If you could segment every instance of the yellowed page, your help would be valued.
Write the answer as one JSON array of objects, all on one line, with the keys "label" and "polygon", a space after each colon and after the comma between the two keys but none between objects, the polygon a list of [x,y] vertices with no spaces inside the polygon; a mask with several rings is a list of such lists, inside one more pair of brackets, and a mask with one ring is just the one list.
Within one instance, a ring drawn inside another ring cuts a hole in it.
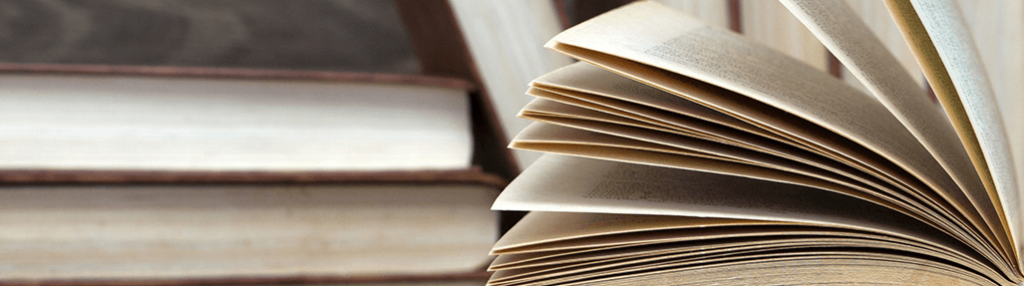
[{"label": "yellowed page", "polygon": [[[492,276],[489,282],[494,285],[508,285],[542,279],[549,279],[562,276],[594,275],[590,272],[599,271],[602,275],[608,271],[637,270],[655,269],[669,261],[675,265],[685,262],[694,263],[700,263],[717,258],[744,259],[750,255],[764,252],[786,253],[802,255],[809,249],[830,248],[828,249],[845,248],[848,252],[856,253],[858,249],[868,248],[874,251],[894,250],[904,252],[921,250],[910,248],[903,244],[870,240],[831,238],[833,239],[813,239],[809,241],[797,241],[778,243],[769,243],[724,247],[711,243],[699,249],[678,249],[608,258],[592,261],[581,261],[565,264],[543,265],[526,268],[507,269],[499,270]],[[916,252],[919,254],[931,256],[931,252],[927,254]]]},{"label": "yellowed page", "polygon": [[[967,215],[972,225],[987,236],[991,237],[983,220],[957,185],[927,151],[880,102],[830,76],[792,59],[750,43],[732,33],[711,28],[654,3],[640,2],[605,14],[559,34],[547,45],[559,50],[559,45],[580,48],[640,63],[669,72],[693,78],[731,90],[785,111],[833,131],[887,158],[920,179],[954,205],[957,211]],[[649,74],[633,74],[639,81]],[[613,70],[618,73],[630,74],[631,70]]]},{"label": "yellowed page", "polygon": [[[998,200],[1007,216],[1018,258],[1024,253],[1024,249],[1021,232],[1024,228],[1024,220],[1021,216],[1020,201],[1024,197],[1020,196],[1004,127],[990,86],[969,33],[955,4],[949,0],[920,2],[891,0],[886,2],[892,15],[903,31],[935,93],[956,129],[976,168],[983,178],[990,177],[998,196]],[[1018,260],[1018,271],[1024,268]]]},{"label": "yellowed page", "polygon": [[[514,252],[499,254],[492,263],[488,270],[498,270],[574,263],[601,260],[612,258],[645,255],[661,252],[691,251],[705,247],[711,248],[758,244],[773,244],[790,239],[790,240],[805,236],[784,236],[778,237],[765,237],[761,236],[728,238],[716,241],[714,246],[708,246],[706,241],[686,241],[663,243],[651,243],[647,242],[581,249],[560,250],[537,252]],[[589,213],[568,213],[532,212],[526,215],[544,214],[601,215]],[[612,214],[611,217],[654,217],[650,216]],[[691,217],[674,216],[682,220],[688,219]],[[754,229],[740,227],[731,229],[747,230]],[[526,224],[530,230],[534,229],[533,224]],[[546,235],[559,235],[556,233],[546,233]],[[557,219],[557,217],[548,217],[545,219]],[[644,228],[637,231],[647,232]]]},{"label": "yellowed page", "polygon": [[[586,272],[629,269],[642,270],[664,265],[666,261],[675,264],[682,262],[694,262],[699,263],[713,259],[727,257],[736,259],[756,253],[773,252],[784,252],[792,254],[804,255],[809,250],[825,248],[835,252],[837,248],[846,248],[840,251],[855,255],[866,249],[870,252],[884,252],[889,251],[910,252],[939,260],[949,260],[948,256],[899,243],[850,237],[810,238],[790,238],[788,239],[765,239],[763,243],[749,242],[742,244],[727,244],[720,241],[696,241],[683,244],[678,243],[649,247],[639,253],[631,252],[638,248],[628,249],[619,248],[604,252],[619,252],[610,257],[595,257],[604,253],[590,253],[590,255],[580,255],[580,258],[587,258],[591,261],[565,261],[561,263],[499,270],[491,279],[490,283],[516,283],[512,281],[523,281],[552,278],[559,276],[576,275]],[[983,265],[962,261],[974,269],[985,269]],[[940,265],[950,269],[958,269],[941,262],[931,261],[935,265]],[[988,270],[987,275],[998,275]]]},{"label": "yellowed page", "polygon": [[700,265],[663,264],[654,269],[618,269],[601,273],[589,273],[575,281],[560,281],[556,279],[542,281],[549,283],[568,282],[560,285],[594,285],[598,283],[608,283],[608,285],[641,285],[666,281],[685,281],[689,285],[711,285],[720,286],[743,285],[885,285],[893,286],[900,285],[923,285],[966,286],[989,285],[1015,285],[1008,281],[1002,280],[995,284],[983,276],[950,267],[942,267],[933,261],[918,258],[902,257],[894,255],[850,255],[805,253],[800,255],[761,255],[737,261],[729,258],[711,261],[702,261]]},{"label": "yellowed page", "polygon": [[[906,243],[907,241],[884,236],[851,232],[838,234],[839,238],[835,237],[794,235],[768,236],[759,235],[750,237],[732,237],[709,241],[686,241],[663,243],[639,243],[635,244],[575,250],[564,250],[540,252],[500,254],[494,261],[488,270],[501,270],[534,267],[598,262],[621,259],[631,259],[641,257],[660,256],[665,254],[680,253],[691,253],[699,256],[699,250],[729,251],[738,249],[771,248],[794,246],[804,247],[825,244],[833,245],[837,242],[863,242],[860,246],[869,246],[873,242],[883,241],[887,243],[896,241]],[[919,252],[930,251],[930,255],[944,255],[929,248],[923,248],[916,244],[903,244],[896,246],[906,251]],[[757,229],[749,227],[737,227],[736,231],[751,231]],[[532,212],[528,216],[535,213],[552,214],[548,212]]]},{"label": "yellowed page", "polygon": [[941,110],[934,107],[931,101],[908,73],[901,69],[898,61],[844,1],[834,1],[781,0],[783,4],[815,34],[822,42],[864,85],[877,99],[883,103],[924,146],[967,195],[994,232],[996,240],[991,242],[1000,244],[1004,255],[1014,255],[1013,247],[1010,243],[1006,217],[997,199],[998,195],[991,184],[983,184],[959,138]]},{"label": "yellowed page", "polygon": [[755,179],[667,168],[545,154],[506,188],[491,207],[496,210],[620,213],[625,214],[672,215],[793,222],[864,230],[892,235],[952,249],[959,249],[946,241],[951,238],[899,212],[854,198],[818,189]]}]

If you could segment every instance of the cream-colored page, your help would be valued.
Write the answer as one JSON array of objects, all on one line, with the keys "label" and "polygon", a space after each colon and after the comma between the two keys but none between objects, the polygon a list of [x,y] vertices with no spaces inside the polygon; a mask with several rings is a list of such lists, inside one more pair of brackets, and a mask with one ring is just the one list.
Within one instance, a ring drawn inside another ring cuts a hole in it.
[{"label": "cream-colored page", "polygon": [[[795,148],[746,133],[725,127],[681,116],[674,117],[670,120],[654,120],[647,118],[638,119],[618,116],[585,108],[580,105],[574,105],[579,102],[564,97],[554,98],[553,94],[549,94],[544,97],[536,99],[524,108],[520,117],[536,121],[550,120],[554,118],[560,118],[586,120],[642,128],[669,134],[677,134],[777,155],[781,152],[798,152]],[[672,122],[671,125],[663,122]]]},{"label": "cream-colored page", "polygon": [[[958,184],[982,215],[995,234],[997,241],[1008,255],[1013,252],[1008,233],[1006,217],[996,199],[997,195],[991,183],[983,184],[959,138],[941,110],[934,107],[931,101],[908,73],[901,69],[898,61],[845,2],[832,1],[781,0],[783,4],[815,34],[822,42],[864,85],[878,100],[882,102],[927,149]],[[985,177],[985,182],[992,182]]]},{"label": "cream-colored page", "polygon": [[627,149],[648,151],[691,156],[742,163],[754,163],[746,160],[738,159],[736,155],[726,157],[722,150],[732,150],[739,149],[734,147],[722,148],[700,148],[713,145],[724,146],[719,144],[710,144],[705,141],[701,144],[696,140],[683,137],[676,141],[676,146],[672,146],[636,140],[629,133],[616,136],[608,135],[603,132],[591,132],[597,130],[616,130],[629,129],[629,127],[617,126],[611,124],[581,120],[562,119],[557,121],[570,124],[573,128],[540,122],[534,122],[522,131],[509,146],[519,149],[542,151],[547,150],[546,146],[554,144],[561,145],[582,145],[608,147],[615,149]]},{"label": "cream-colored page", "polygon": [[[685,99],[629,79],[586,63],[577,63],[549,73],[533,82],[535,87],[586,101],[608,106],[634,114],[679,126],[685,126],[687,130],[723,138],[728,140],[720,142],[727,144],[741,143],[740,147],[748,148],[807,163],[830,170],[846,174],[859,174],[851,176],[878,183],[876,178],[864,175],[859,171],[836,161],[826,160],[836,157],[810,145],[788,139],[721,113],[696,104]],[[681,121],[677,114],[699,118],[731,127],[777,141],[773,142],[710,124],[694,125],[693,120]],[[612,116],[594,117],[593,113],[577,107],[576,111],[558,110],[558,114],[589,114],[590,119],[608,122],[622,122],[607,119]],[[547,95],[543,96],[564,103],[606,112],[612,114],[619,114],[593,104],[585,104],[577,102],[566,102],[564,98],[557,99]],[[777,142],[788,144],[824,156],[820,158]],[[549,109],[533,109],[528,105],[524,110],[524,114],[535,111],[553,111]],[[638,104],[671,112],[667,113],[658,110],[640,108]],[[642,121],[670,128],[672,127],[647,120]],[[551,107],[536,105],[533,107],[544,108]],[[892,188],[886,184],[882,189]],[[635,116],[627,116],[635,120]],[[766,113],[765,117],[772,117]]]},{"label": "cream-colored page", "polygon": [[[635,132],[650,132],[662,134],[658,136],[685,137],[691,140],[700,139],[706,142],[717,142],[722,141],[722,139],[694,133],[661,128],[657,126],[615,117],[607,117],[610,121],[598,120],[594,120],[591,118],[584,118],[576,117],[571,115],[567,116],[560,114],[550,114],[543,112],[535,112],[531,111],[527,114],[524,114],[522,118],[544,123],[567,127],[574,132],[593,132],[621,137],[629,137],[628,133],[636,133],[632,130],[643,130]],[[625,134],[613,133],[623,130],[627,130]],[[734,146],[734,144],[716,144],[719,145]],[[517,145],[513,141],[512,146]],[[554,102],[547,101],[549,104]]]},{"label": "cream-colored page", "polygon": [[[743,116],[752,112],[758,114],[762,111],[774,111],[775,117],[761,117],[763,122],[772,122],[769,127],[782,126],[788,127],[781,129],[800,135],[794,138],[813,138],[812,142],[829,142],[821,146],[839,147],[835,150],[859,151],[857,152],[838,152],[847,156],[852,155],[859,160],[868,159],[869,164],[873,168],[882,168],[882,174],[906,178],[911,177],[902,170],[897,168],[888,161],[883,164],[879,164],[883,158],[871,152],[860,151],[859,146],[852,146],[853,142],[835,141],[839,137],[828,131],[822,132],[822,128],[799,119],[791,119],[792,115],[758,104],[737,106],[734,100],[744,98],[702,83],[696,84],[690,80],[678,77],[673,78],[650,68],[626,61],[601,61],[607,66],[619,71],[640,71],[643,77],[654,76],[652,81],[672,87],[668,90],[685,90],[678,95],[693,98],[727,106],[724,110],[742,110],[736,114]],[[907,191],[922,197],[931,204],[937,203],[939,210],[952,219],[958,230],[962,229],[971,232],[978,232],[977,228],[964,225],[963,215],[950,213],[950,210],[958,211],[933,192],[929,191],[921,193],[914,191]],[[988,255],[995,255],[990,243],[975,239],[976,235],[968,236],[961,231],[956,231],[958,237],[967,238],[973,247],[986,248],[982,251]],[[970,222],[979,224],[980,231],[985,231],[985,235],[992,237],[991,233],[974,209],[969,207],[964,210],[971,218]],[[903,179],[899,179],[901,183],[909,183],[912,189],[919,190],[927,189],[917,181],[907,181]],[[794,124],[799,125],[803,129],[792,129]],[[844,160],[851,162],[844,157],[836,157],[836,160]],[[1000,258],[993,260],[1003,262],[1007,260]],[[594,54],[582,53],[588,58]],[[729,98],[714,97],[710,95],[725,96]],[[1009,264],[1005,264],[1005,269],[1009,269]],[[858,166],[855,161],[851,166]],[[748,102],[753,99],[745,98]],[[571,53],[578,54],[578,50]]]},{"label": "cream-colored page", "polygon": [[620,253],[616,256],[582,261],[571,261],[563,263],[539,265],[528,267],[498,270],[489,281],[492,285],[506,285],[542,279],[558,279],[562,276],[579,276],[601,275],[619,272],[645,271],[671,263],[675,265],[704,263],[709,260],[722,258],[739,259],[754,257],[759,253],[772,252],[783,252],[805,254],[808,248],[846,248],[849,253],[855,255],[859,251],[849,249],[869,247],[875,249],[883,249],[901,251],[907,251],[912,249],[902,244],[869,240],[849,239],[793,239],[783,242],[770,242],[762,244],[730,245],[726,246],[718,245],[712,242],[707,245],[686,248],[654,250],[640,253]]},{"label": "cream-colored page", "polygon": [[[665,243],[656,243],[649,241],[643,241],[605,247],[595,247],[589,248],[531,252],[511,252],[502,254],[495,258],[488,270],[514,269],[518,268],[597,261],[629,257],[637,257],[677,252],[690,252],[704,248],[711,249],[729,248],[739,246],[764,245],[775,245],[789,241],[800,240],[791,238],[765,237],[753,236],[755,237],[729,238],[727,242],[686,241]],[[531,212],[527,216],[535,214],[567,214],[594,215],[591,213],[567,213]],[[615,215],[609,217],[638,217],[643,218],[655,216],[626,215]],[[733,228],[731,229],[754,230],[758,228]],[[557,233],[544,233],[541,235],[557,235]],[[544,217],[548,219],[557,219],[557,217]],[[684,220],[690,217],[676,217]],[[564,229],[564,224],[558,230]],[[875,237],[884,237],[879,235]]]},{"label": "cream-colored page", "polygon": [[[944,203],[938,194],[930,191],[920,182],[891,162],[853,142],[846,140],[823,128],[790,114],[728,91],[697,81],[662,72],[628,61],[606,61],[602,59],[601,64],[613,70],[637,72],[638,77],[653,85],[662,86],[678,95],[725,113],[766,130],[771,130],[774,134],[785,137],[786,141],[794,142],[814,152],[850,166],[875,175],[879,179],[889,182],[895,187],[920,196],[924,196],[927,201]],[[573,48],[570,53],[588,58],[595,54],[582,52],[577,48]],[[945,203],[940,209],[945,210],[956,210]],[[558,45],[559,49],[565,49],[570,46]]]},{"label": "cream-colored page", "polygon": [[1024,15],[1024,1],[1014,0],[975,1],[971,0],[958,0],[959,6],[969,28],[988,76],[991,82],[1006,130],[1015,169],[1018,188],[1024,187],[1024,51]]},{"label": "cream-colored page", "polygon": [[[531,124],[514,140],[511,147],[539,151],[553,151],[564,154],[598,158],[625,158],[621,161],[630,162],[629,157],[599,152],[593,152],[582,146],[597,146],[612,147],[608,153],[620,153],[614,149],[630,149],[666,153],[664,156],[692,156],[744,164],[801,175],[793,178],[798,179],[793,184],[806,184],[807,179],[800,176],[805,176],[843,186],[844,188],[833,190],[885,204],[878,199],[888,202],[887,206],[906,212],[911,212],[912,207],[904,203],[905,197],[899,197],[904,200],[895,200],[859,181],[804,164],[757,152],[721,144],[642,129],[582,120],[563,119],[551,121],[568,127],[542,123]],[[749,175],[743,169],[728,169],[724,172],[742,176]],[[650,163],[646,160],[637,160],[636,163]],[[551,148],[552,144],[561,146],[561,148]],[[774,179],[783,180],[787,178],[780,177]],[[818,185],[825,188],[829,185]]]},{"label": "cream-colored page", "polygon": [[[637,116],[620,116],[616,110],[549,92],[537,90],[535,94],[544,94],[526,105],[521,112],[520,117],[536,121],[533,117],[555,117],[573,119],[587,120],[639,127],[670,133],[682,134],[704,138],[711,134],[698,134],[694,132],[707,133],[694,128],[695,120],[684,120],[679,118],[672,124]],[[674,125],[681,122],[685,122],[685,124]]]},{"label": "cream-colored page", "polygon": [[[633,253],[621,248],[606,252],[619,252],[611,257],[591,257],[580,255],[588,261],[568,261],[555,264],[537,265],[530,268],[506,269],[497,271],[489,283],[512,283],[537,279],[549,279],[567,275],[580,276],[622,271],[644,271],[670,263],[675,265],[704,263],[709,260],[721,258],[743,259],[767,252],[780,252],[810,256],[808,249],[828,248],[832,249],[845,248],[841,251],[849,255],[859,255],[857,248],[869,248],[918,253],[933,258],[947,260],[946,256],[935,257],[933,253],[927,252],[898,243],[852,238],[792,238],[783,240],[768,240],[764,243],[750,242],[746,244],[726,244],[710,242],[700,246],[701,241],[677,248],[659,249],[652,247],[643,252]],[[932,265],[950,269],[957,269],[942,262],[931,261]]]},{"label": "cream-colored page", "polygon": [[[552,93],[538,93],[532,94],[560,102],[627,117],[668,128],[687,127],[678,130],[697,131],[705,134],[729,139],[721,143],[726,144],[742,143],[742,147],[758,150],[793,159],[793,153],[802,153],[792,147],[751,136],[709,124],[691,125],[698,122],[682,121],[675,113],[682,114],[718,123],[816,153],[823,156],[844,162],[834,155],[815,146],[786,138],[747,123],[695,104],[687,100],[585,63],[578,63],[552,72],[534,81],[535,87],[579,99],[574,101],[563,97],[554,97]],[[774,127],[779,127],[781,123],[793,123],[781,119],[768,109],[760,108],[748,108],[744,114],[765,119]],[[845,169],[844,173],[860,173],[848,166],[818,157],[814,165],[832,170]],[[645,119],[639,119],[634,115],[638,115],[674,125],[669,126]],[[603,105],[612,106],[617,110],[628,111],[633,114],[623,116],[621,111],[611,110]],[[856,176],[871,181],[879,181],[871,176]],[[809,157],[805,155],[796,160],[805,162]],[[523,115],[529,118],[528,111],[534,111],[527,107]],[[799,127],[793,126],[787,130],[800,130]],[[659,112],[658,108],[672,113]],[[601,118],[594,118],[608,122],[612,121]],[[748,111],[753,111],[759,114],[753,115]],[[642,108],[641,104],[652,108]],[[853,157],[863,161],[863,157]],[[879,187],[885,189],[890,187]]]},{"label": "cream-colored page", "polygon": [[717,85],[781,109],[836,132],[891,160],[919,178],[956,206],[959,211],[967,214],[973,224],[980,227],[984,225],[970,201],[931,155],[880,102],[834,78],[800,62],[751,43],[736,35],[709,27],[654,3],[640,2],[606,14],[561,33],[548,43],[549,47],[559,44],[577,47],[616,56]]},{"label": "cream-colored page", "polygon": [[[519,116],[522,118],[534,120],[529,116],[550,116],[556,113],[566,118],[585,119],[595,120],[612,123],[623,123],[630,125],[655,128],[665,132],[681,132],[695,136],[698,131],[692,128],[696,121],[690,118],[661,116],[647,116],[651,113],[637,112],[628,108],[621,108],[611,105],[594,103],[599,101],[591,100],[581,94],[569,91],[561,91],[551,92],[544,89],[531,88],[527,94],[539,97],[524,107]],[[655,114],[664,115],[660,112]]]},{"label": "cream-colored page", "polygon": [[[936,262],[915,258],[896,260],[903,257],[892,255],[853,256],[833,254],[829,255],[806,253],[804,255],[785,257],[765,257],[761,259],[723,262],[681,269],[673,265],[664,265],[660,270],[646,271],[640,274],[604,277],[600,277],[580,282],[595,283],[601,280],[614,280],[615,285],[641,285],[655,281],[685,281],[698,285],[889,285],[928,285],[961,286],[994,285],[992,281],[973,273],[947,268],[936,269]],[[1008,282],[999,282],[1003,285],[1016,285]]]},{"label": "cream-colored page", "polygon": [[1023,197],[1019,195],[1004,128],[989,84],[973,43],[957,7],[950,1],[929,1],[925,3],[895,0],[886,2],[894,18],[904,32],[938,98],[945,109],[979,172],[984,176],[987,172],[991,177],[999,196],[998,200],[1007,216],[1018,256],[1024,255],[1021,233],[1024,228],[1019,206]]},{"label": "cream-colored page", "polygon": [[[529,103],[523,110],[520,116],[526,118],[537,115],[552,116],[556,114],[561,117],[593,120],[648,128],[670,133],[678,133],[733,145],[738,142],[725,140],[725,137],[742,137],[752,141],[764,142],[769,140],[727,127],[696,119],[692,117],[668,112],[639,105],[568,90],[532,88],[528,93],[539,97],[540,101],[535,101],[532,107]],[[778,140],[784,139],[762,130],[757,132]],[[761,130],[753,126],[741,125],[750,127],[749,130]],[[758,148],[745,143],[750,148]]]},{"label": "cream-colored page", "polygon": [[622,214],[671,215],[793,222],[832,226],[889,234],[938,246],[961,251],[948,242],[951,238],[924,224],[896,211],[854,198],[818,189],[747,178],[667,168],[546,154],[540,160],[524,172],[505,189],[491,208],[498,210],[617,213]]},{"label": "cream-colored page", "polygon": [[680,154],[686,156],[698,156],[747,164],[799,173],[806,175],[824,176],[835,179],[837,176],[812,167],[765,154],[727,145],[660,132],[612,124],[583,120],[561,119],[553,122],[564,126],[536,122],[527,127],[512,143],[513,147],[534,143],[605,146],[611,147]]},{"label": "cream-colored page", "polygon": [[704,138],[707,134],[696,134],[692,128],[679,126],[673,126],[665,123],[643,118],[636,118],[619,116],[612,113],[605,113],[606,108],[592,109],[580,107],[590,105],[585,102],[562,96],[556,94],[538,90],[536,94],[544,93],[544,96],[535,99],[524,107],[519,116],[523,118],[535,121],[540,121],[536,117],[550,118],[552,117],[581,120],[586,120],[638,127],[670,133],[685,134],[689,136],[697,136]]},{"label": "cream-colored page", "polygon": [[[680,126],[685,126],[685,130],[727,139],[719,142],[760,151],[798,161],[856,178],[879,189],[889,189],[891,186],[846,165],[825,158],[835,158],[808,145],[787,139],[718,112],[696,104],[687,100],[585,63],[577,63],[549,73],[533,81],[535,87],[580,99],[613,107],[620,110]],[[622,120],[612,120],[610,115],[597,117],[598,113],[579,108],[565,110],[564,106],[558,110],[551,109],[551,105],[530,105],[523,109],[523,117],[529,119],[534,115],[558,113],[564,117],[580,118],[572,115],[588,114],[587,119],[621,124]],[[699,124],[691,120],[681,121],[676,113],[716,122],[778,141],[774,142],[711,124]],[[536,95],[566,103],[614,114],[619,114],[594,105],[575,102],[565,102],[565,98],[555,99],[548,93]],[[815,156],[777,142],[801,147],[826,157]],[[647,120],[642,121],[670,128],[672,127]],[[640,105],[651,107],[644,110]],[[673,112],[667,113],[652,108]],[[647,128],[650,126],[637,126]]]},{"label": "cream-colored page", "polygon": [[[657,230],[741,226],[770,225],[804,225],[795,223],[704,217],[665,216],[643,215],[630,215],[599,213],[565,212],[553,212],[535,211],[526,215],[514,226],[495,244],[493,253],[502,253],[506,250],[525,247],[531,245],[591,237]],[[629,244],[629,241],[620,241],[620,244]],[[567,224],[579,227],[565,227]]]},{"label": "cream-colored page", "polygon": [[585,121],[574,121],[570,125],[598,132],[613,131],[624,138],[547,124],[536,123],[529,126],[513,140],[511,147],[521,149],[639,164],[711,172],[807,186],[844,194],[904,212],[909,216],[928,222],[933,221],[923,217],[902,201],[891,198],[859,182],[815,168],[755,152],[719,144],[709,144],[705,141],[652,134],[643,130]]},{"label": "cream-colored page", "polygon": [[[554,102],[538,98],[525,107],[521,116],[526,119],[619,136],[633,137],[660,144],[664,143],[671,145],[670,141],[662,141],[654,138],[675,137],[675,134],[707,140],[765,153],[805,164],[855,180],[876,190],[885,191],[885,195],[895,197],[915,205],[916,209],[929,210],[901,192],[889,191],[890,185],[840,163],[796,149],[790,146],[758,138],[728,129],[702,125],[688,125],[687,131],[691,128],[698,133],[681,132],[610,115]],[[761,164],[770,164],[772,168],[790,168],[794,162],[775,160],[761,162]],[[613,128],[595,128],[595,126],[610,126],[599,122],[617,125]],[[536,140],[552,139],[535,133]],[[525,137],[519,136],[516,141],[524,144]],[[554,138],[564,137],[565,134],[555,133]],[[523,144],[513,143],[513,147],[523,147]],[[829,175],[832,179],[846,180]],[[648,135],[638,136],[637,132]],[[746,158],[746,162],[753,162]]]},{"label": "cream-colored page", "polygon": [[[822,145],[841,150],[837,153],[855,158],[859,160],[868,159],[868,161],[857,161],[849,164],[856,166],[864,162],[876,170],[885,170],[880,174],[891,175],[915,190],[927,190],[919,181],[904,179],[912,177],[902,169],[897,169],[890,161],[881,162],[884,158],[874,153],[862,150],[852,142],[836,141],[839,136],[827,131],[822,132],[823,128],[800,119],[791,119],[793,115],[756,103],[752,105],[736,105],[736,100],[744,98],[702,83],[694,83],[692,80],[676,76],[628,61],[601,61],[602,64],[617,71],[638,71],[646,81],[651,75],[652,80],[647,82],[672,87],[666,90],[683,90],[678,95],[725,106],[724,110],[741,110],[737,114],[741,116],[751,113],[759,114],[763,111],[774,111],[776,117],[758,117],[765,120],[751,122],[771,122],[771,126],[761,126],[767,128],[781,126],[787,127],[780,129],[799,135],[792,138],[812,138],[818,142],[828,142]],[[907,190],[922,197],[930,203],[939,205],[939,210],[951,219],[956,228],[955,234],[986,255],[996,255],[991,243],[976,240],[976,234],[967,235],[963,230],[975,233],[983,230],[987,236],[992,237],[991,233],[977,213],[973,208],[958,209],[950,205],[932,191],[920,192]],[[568,53],[575,55],[585,55],[581,58],[602,58],[594,54],[582,52],[577,48]],[[644,157],[648,154],[617,154],[625,156],[619,159],[634,161],[638,157]],[[979,226],[968,226],[964,224],[963,215],[949,212],[963,212],[970,217],[970,222]],[[1006,262],[1005,258],[992,258],[996,262]],[[1009,271],[1009,264],[1004,263],[1002,269]],[[844,157],[835,157],[839,160],[850,161]],[[728,99],[714,96],[728,96]],[[745,97],[745,101],[754,101]],[[793,129],[797,125],[803,128]],[[560,48],[569,47],[561,44]]]},{"label": "cream-colored page", "polygon": [[[870,0],[844,0],[856,12],[859,17],[883,43],[888,51],[896,57],[899,63],[914,80],[917,84],[918,88],[924,90],[926,83],[922,71],[915,58],[913,53],[908,46],[899,28],[890,15],[885,5],[884,1]],[[860,84],[859,80],[851,74],[848,74],[852,81]],[[846,78],[847,74],[844,74],[844,81]],[[940,108],[935,103],[935,108]]]},{"label": "cream-colored page", "polygon": [[[699,251],[704,249],[720,252],[755,249],[775,249],[789,246],[804,248],[809,246],[834,245],[858,246],[862,247],[876,245],[881,242],[888,248],[892,248],[910,252],[920,252],[931,251],[928,255],[943,255],[928,248],[921,248],[917,245],[893,244],[894,239],[879,235],[866,235],[852,232],[848,235],[841,234],[842,238],[830,237],[826,238],[818,236],[812,237],[799,236],[759,237],[730,238],[726,241],[689,241],[654,244],[645,242],[627,245],[574,250],[546,251],[542,252],[501,254],[495,259],[489,270],[500,270],[555,265],[567,265],[583,263],[604,263],[612,260],[629,259],[680,253],[697,256],[701,255]],[[746,230],[753,230],[756,228],[742,228]],[[537,212],[547,214],[548,212]]]},{"label": "cream-colored page", "polygon": [[[724,114],[663,91],[626,78],[584,62],[580,62],[552,72],[534,80],[533,85],[542,88],[553,88],[571,90],[586,94],[594,94],[592,101],[596,101],[603,97],[644,106],[720,124],[780,141],[780,137],[730,116]],[[616,108],[626,110],[625,104],[617,104]],[[656,116],[653,112],[644,112],[644,116]],[[670,120],[658,115],[660,120]],[[630,110],[642,110],[637,107]]]},{"label": "cream-colored page", "polygon": [[[719,227],[714,226],[693,228],[675,228],[646,231],[642,229],[629,227],[621,230],[636,230],[622,233],[605,234],[533,243],[527,241],[522,245],[510,248],[503,248],[495,254],[503,255],[532,254],[582,252],[625,247],[630,247],[663,243],[688,242],[703,239],[738,238],[749,238],[769,235],[773,236],[804,235],[866,237],[865,233],[852,230],[833,227],[807,226],[789,222],[768,222],[763,225],[742,225]],[[612,216],[623,217],[651,217],[644,215],[607,214]],[[548,223],[563,230],[566,229],[566,225],[553,221]],[[538,234],[538,236],[545,237],[559,233]],[[890,238],[894,240],[908,242],[905,238]],[[533,224],[524,224],[524,228],[537,226]],[[912,244],[923,245],[919,243],[910,242]],[[876,237],[881,234],[871,234]],[[555,213],[553,212],[538,212],[542,213]]]},{"label": "cream-colored page", "polygon": [[[730,255],[737,252],[758,251],[772,251],[784,249],[805,249],[809,247],[872,247],[902,251],[922,253],[927,251],[920,248],[884,241],[870,239],[848,238],[804,238],[750,238],[730,239],[728,243],[718,242],[702,243],[703,241],[692,243],[687,242],[612,248],[602,249],[598,251],[577,251],[577,253],[556,254],[551,256],[543,256],[548,253],[511,254],[499,256],[496,260],[508,257],[512,259],[533,259],[529,261],[510,260],[494,269],[501,270],[519,269],[530,267],[559,267],[574,266],[582,264],[605,264],[623,260],[635,261],[646,258],[690,258],[703,259],[707,257],[702,251],[707,250],[716,255]],[[942,255],[930,251],[927,255]],[[942,259],[950,259],[943,255]]]}]

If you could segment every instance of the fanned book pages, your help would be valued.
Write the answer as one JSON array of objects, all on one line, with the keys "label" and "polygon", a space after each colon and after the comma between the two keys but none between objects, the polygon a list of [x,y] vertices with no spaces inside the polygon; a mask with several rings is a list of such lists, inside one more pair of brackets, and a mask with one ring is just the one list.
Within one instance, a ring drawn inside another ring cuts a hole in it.
[{"label": "fanned book pages", "polygon": [[814,67],[731,32],[708,25],[654,2],[637,2],[609,12],[560,33],[545,46],[581,61],[533,80],[527,93],[535,98],[519,115],[534,122],[514,139],[510,147],[547,153],[514,180],[497,199],[492,209],[531,212],[493,246],[490,285],[754,285],[775,284],[1016,285],[1022,284],[1022,216],[1015,170],[998,107],[959,10],[951,0],[889,0],[885,4],[941,103],[936,107],[915,79],[861,18],[843,1],[785,0],[781,2],[857,79],[864,89],[856,88]]}]

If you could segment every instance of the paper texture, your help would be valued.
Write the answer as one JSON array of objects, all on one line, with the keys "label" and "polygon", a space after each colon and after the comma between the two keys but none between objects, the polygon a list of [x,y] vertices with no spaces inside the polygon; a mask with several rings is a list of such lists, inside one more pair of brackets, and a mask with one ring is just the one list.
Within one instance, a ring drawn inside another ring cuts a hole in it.
[{"label": "paper texture", "polygon": [[948,236],[935,233],[935,229],[895,211],[850,197],[818,189],[754,179],[708,173],[546,154],[508,186],[497,199],[492,208],[498,210],[517,210],[693,216],[793,222],[806,223],[881,232],[911,239],[925,239],[938,246],[955,249],[957,244],[944,242]]},{"label": "paper texture", "polygon": [[[895,20],[903,31],[935,93],[957,131],[973,162],[983,179],[990,175],[998,195],[998,199],[1005,213],[1012,214],[1007,217],[1018,257],[1023,254],[1021,231],[1024,227],[1019,207],[1021,203],[1008,144],[994,97],[977,53],[957,7],[951,1],[936,1],[924,3],[894,0],[886,2]],[[1018,268],[1022,267],[1018,261]]]},{"label": "paper texture", "polygon": [[[829,76],[799,62],[750,43],[728,32],[716,30],[666,10],[652,3],[638,3],[616,11],[563,32],[549,43],[550,47],[681,96],[697,100],[704,100],[687,91],[680,76],[671,73],[692,77],[708,83],[721,86],[780,109],[833,131],[889,159],[918,178],[955,207],[955,212],[965,214],[973,228],[986,232],[985,223],[969,200],[944,170],[884,106],[876,100]],[[788,122],[775,119],[770,126],[783,125]],[[840,152],[846,156],[855,156],[864,152]],[[903,183],[913,184],[904,178]],[[776,70],[787,70],[783,74]]]},{"label": "paper texture", "polygon": [[1013,253],[1011,244],[1008,240],[1009,234],[1006,217],[998,203],[998,197],[992,184],[984,185],[952,126],[947,123],[945,115],[938,109],[934,108],[931,102],[910,76],[901,69],[898,61],[844,2],[825,2],[794,0],[784,0],[783,2],[829,49],[864,85],[877,99],[883,103],[924,146],[957,183],[978,210],[994,233],[988,238],[1001,245],[1004,256]]}]

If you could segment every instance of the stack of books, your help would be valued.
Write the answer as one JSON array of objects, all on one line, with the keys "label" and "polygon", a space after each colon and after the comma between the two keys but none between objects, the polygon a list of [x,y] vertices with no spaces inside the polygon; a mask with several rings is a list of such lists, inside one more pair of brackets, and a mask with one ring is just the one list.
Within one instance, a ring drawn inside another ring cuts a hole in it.
[{"label": "stack of books", "polygon": [[0,283],[77,284],[284,283],[402,281],[482,281],[489,250],[499,235],[499,214],[488,209],[505,179],[479,167],[475,157],[491,151],[474,149],[484,132],[474,118],[481,112],[472,106],[481,86],[462,78],[417,75],[417,66],[394,4],[387,2],[337,3],[329,1],[279,2],[220,1],[199,3],[170,1],[140,2],[97,1],[93,2],[10,2],[9,22],[25,22],[16,35],[32,35],[5,49],[0,67],[0,255]]}]

